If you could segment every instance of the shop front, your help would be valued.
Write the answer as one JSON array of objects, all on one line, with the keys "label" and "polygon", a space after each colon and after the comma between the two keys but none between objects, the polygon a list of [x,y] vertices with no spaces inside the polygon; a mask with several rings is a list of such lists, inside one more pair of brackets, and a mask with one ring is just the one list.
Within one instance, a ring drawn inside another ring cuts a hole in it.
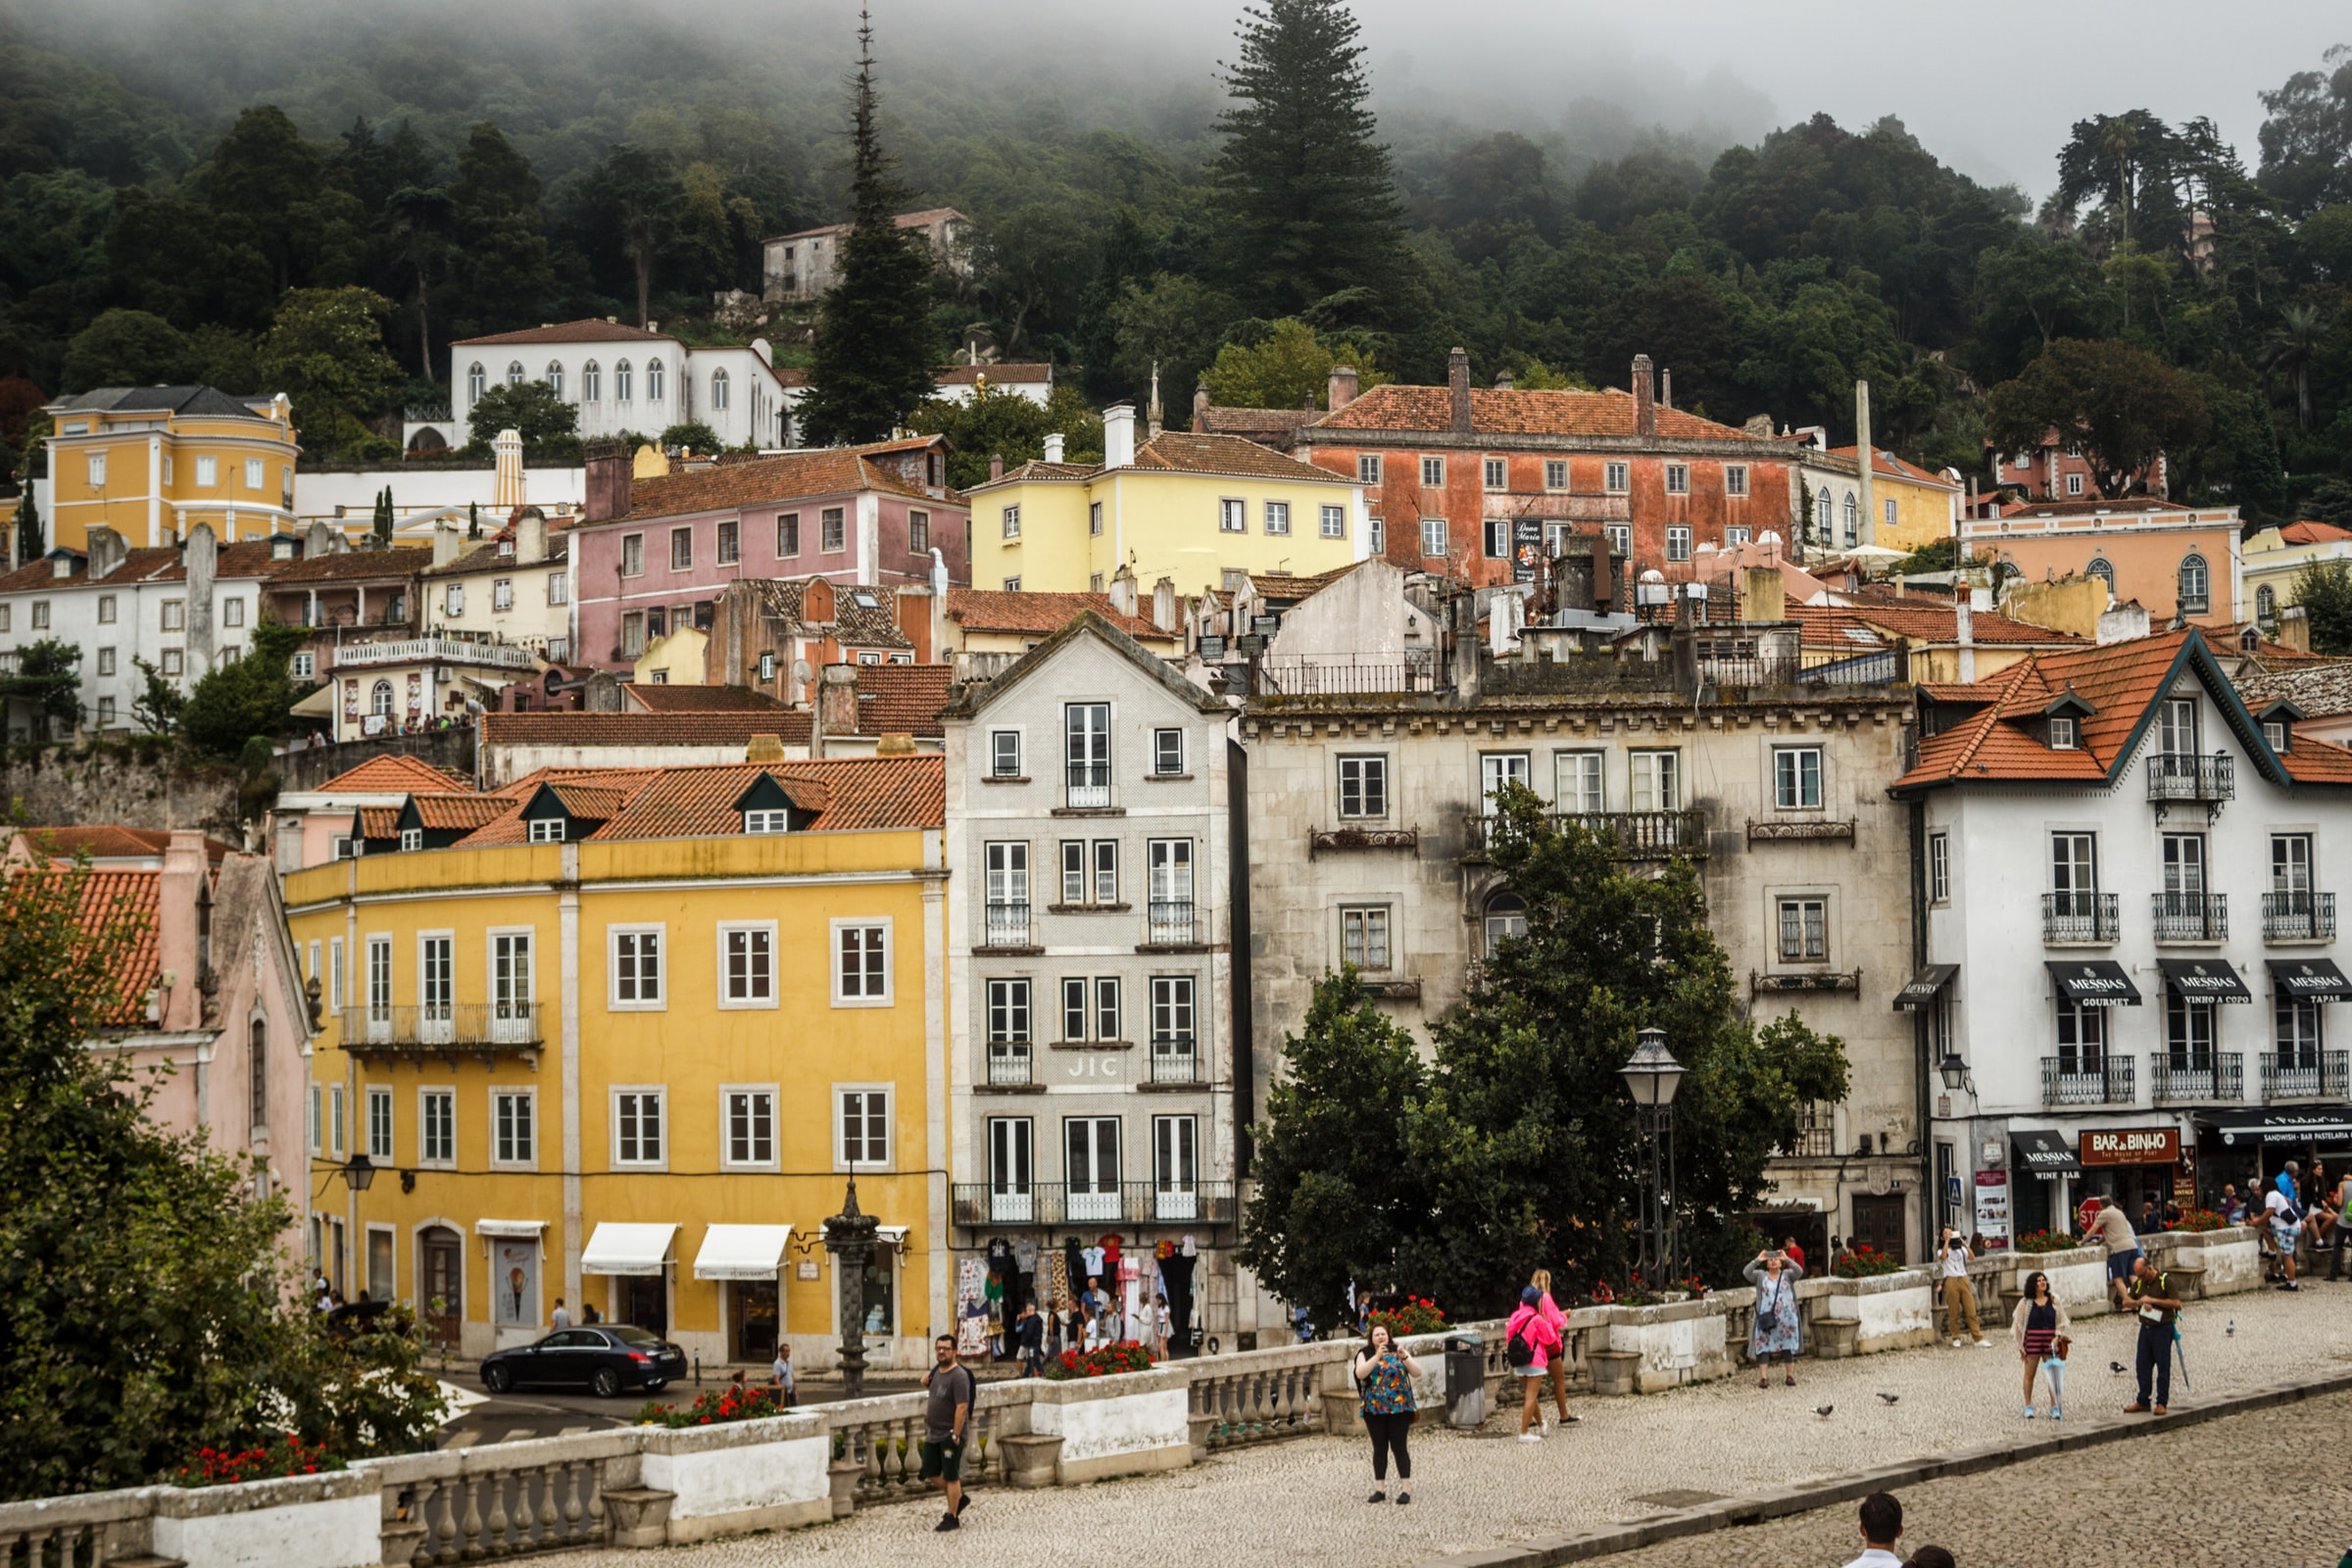
[{"label": "shop front", "polygon": [[791,1225],[709,1224],[692,1269],[695,1279],[719,1283],[726,1358],[737,1363],[763,1364],[773,1359],[783,1329],[781,1272],[792,1235]]},{"label": "shop front", "polygon": [[2149,1206],[2160,1214],[2168,1202],[2174,1201],[2184,1167],[2193,1183],[2193,1164],[2183,1167],[2184,1143],[2177,1126],[2142,1126],[2138,1127],[2085,1129],[2081,1134],[2079,1157],[2083,1171],[2075,1195],[2078,1220],[2082,1201],[2090,1197],[2103,1197],[2122,1206],[2136,1228]]},{"label": "shop front", "polygon": [[596,1224],[580,1259],[581,1273],[607,1278],[606,1317],[611,1323],[635,1325],[662,1339],[669,1339],[671,1318],[669,1296],[672,1242],[678,1227],[671,1223],[619,1223],[607,1221]]},{"label": "shop front", "polygon": [[2199,1195],[2204,1206],[2217,1207],[2224,1185],[2234,1186],[2239,1196],[2259,1206],[2261,1196],[2287,1160],[2297,1160],[2307,1174],[2322,1159],[2338,1166],[2352,1155],[2352,1103],[2322,1103],[2288,1108],[2220,1111],[2199,1120],[2197,1150],[2201,1153]]},{"label": "shop front", "polygon": [[2014,1234],[2020,1236],[2070,1228],[2073,1205],[2067,1189],[2083,1168],[2063,1133],[2044,1129],[2013,1129],[2010,1136],[2009,1193]]},{"label": "shop front", "polygon": [[1165,1298],[1170,1320],[1169,1348],[1172,1355],[1187,1355],[1201,1344],[1200,1290],[1212,1253],[1194,1231],[1157,1237],[1109,1230],[1097,1234],[1024,1233],[985,1236],[978,1250],[960,1255],[956,1269],[955,1309],[959,1354],[1009,1357],[1007,1332],[1025,1303],[1035,1301],[1041,1313],[1068,1321],[1091,1281],[1110,1299],[1135,1338],[1142,1338],[1160,1298]]}]

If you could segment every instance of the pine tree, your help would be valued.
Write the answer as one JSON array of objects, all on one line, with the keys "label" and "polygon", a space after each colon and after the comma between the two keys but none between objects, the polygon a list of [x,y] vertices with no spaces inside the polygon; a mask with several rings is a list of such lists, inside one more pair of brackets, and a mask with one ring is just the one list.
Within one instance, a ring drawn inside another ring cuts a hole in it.
[{"label": "pine tree", "polygon": [[1401,214],[1387,146],[1378,141],[1358,24],[1342,0],[1270,0],[1245,12],[1239,62],[1224,67],[1224,79],[1233,101],[1216,122],[1227,142],[1211,171],[1218,194],[1218,236],[1229,290],[1252,313],[1266,318],[1299,316],[1322,327],[1379,321],[1404,268]]},{"label": "pine tree", "polygon": [[386,486],[378,495],[373,517],[373,534],[377,548],[391,548],[395,520],[391,486]]},{"label": "pine tree", "polygon": [[25,565],[38,559],[45,551],[43,528],[31,487],[27,482],[17,514],[17,563]]},{"label": "pine tree", "polygon": [[822,299],[813,348],[810,393],[801,412],[810,442],[819,445],[881,439],[934,389],[940,342],[931,320],[931,259],[921,244],[899,229],[894,219],[907,196],[891,173],[893,162],[879,144],[870,16],[861,10],[860,58],[854,83],[852,227],[840,245],[838,280]]}]

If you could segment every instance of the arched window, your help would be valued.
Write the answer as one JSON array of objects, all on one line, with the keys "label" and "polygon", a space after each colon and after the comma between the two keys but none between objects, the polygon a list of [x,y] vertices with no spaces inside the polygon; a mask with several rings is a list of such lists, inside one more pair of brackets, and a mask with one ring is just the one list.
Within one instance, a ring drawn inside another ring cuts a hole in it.
[{"label": "arched window", "polygon": [[2086,566],[2085,576],[2099,578],[2104,582],[2111,597],[2115,594],[2115,573],[2112,564],[2102,557],[2094,557]]},{"label": "arched window", "polygon": [[560,362],[551,361],[547,367],[544,379],[552,392],[560,399],[563,395],[564,379],[564,368]]},{"label": "arched window", "polygon": [[2191,554],[2183,559],[2179,569],[2178,580],[2180,607],[2183,612],[2201,612],[2206,610],[2209,597],[2209,568],[2202,555]]},{"label": "arched window", "polygon": [[1487,903],[1485,917],[1486,952],[1491,956],[1501,941],[1507,938],[1525,936],[1527,929],[1526,906],[1520,896],[1507,892],[1496,892]]},{"label": "arched window", "polygon": [[267,1041],[268,1029],[266,1019],[258,1017],[251,1021],[249,1036],[250,1131],[254,1133],[266,1132],[268,1125],[268,1057]]},{"label": "arched window", "polygon": [[594,403],[601,399],[602,373],[598,361],[590,360],[583,367],[581,382],[581,402]]},{"label": "arched window", "polygon": [[1826,489],[1816,493],[1817,533],[1822,542],[1827,543],[1832,539],[1834,526],[1834,499]]},{"label": "arched window", "polygon": [[617,362],[613,371],[613,397],[616,402],[625,403],[632,401],[632,369],[630,361],[624,359]]},{"label": "arched window", "polygon": [[1859,511],[1857,498],[1850,493],[1843,498],[1842,516],[1844,542],[1849,545],[1857,543]]},{"label": "arched window", "polygon": [[466,378],[466,389],[468,405],[478,402],[483,395],[486,387],[486,373],[483,366],[477,362],[470,365]]},{"label": "arched window", "polygon": [[2275,588],[2266,584],[2258,587],[2256,595],[2257,619],[2268,622],[2277,619],[2277,598]]},{"label": "arched window", "polygon": [[656,358],[649,361],[646,375],[649,401],[659,402],[664,398],[663,377],[663,365],[662,359]]},{"label": "arched window", "polygon": [[518,386],[527,378],[523,367],[519,361],[514,361],[508,366],[506,380],[508,385]]},{"label": "arched window", "polygon": [[722,368],[712,371],[710,386],[710,405],[713,412],[723,412],[729,408],[729,379],[727,371]]},{"label": "arched window", "polygon": [[373,716],[389,718],[393,714],[395,697],[393,683],[387,679],[380,679],[373,684],[370,696],[370,711]]}]

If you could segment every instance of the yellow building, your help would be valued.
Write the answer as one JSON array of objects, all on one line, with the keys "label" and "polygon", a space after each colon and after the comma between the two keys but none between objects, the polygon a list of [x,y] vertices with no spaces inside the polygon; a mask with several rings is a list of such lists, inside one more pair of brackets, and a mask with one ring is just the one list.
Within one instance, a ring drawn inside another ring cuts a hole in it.
[{"label": "yellow building", "polygon": [[49,546],[86,551],[89,528],[109,526],[134,546],[165,546],[199,522],[210,523],[222,544],[258,539],[294,527],[293,495],[298,443],[286,398],[239,399],[203,385],[99,389],[48,404],[54,431],[46,440],[49,478],[41,500]]},{"label": "yellow building", "polygon": [[[706,1363],[766,1362],[780,1333],[809,1364],[827,1365],[841,1326],[835,1276],[818,1239],[851,1180],[887,1240],[862,1298],[877,1364],[919,1365],[932,1328],[948,1324],[944,903],[941,760],[936,757],[537,773],[493,796],[412,796],[380,827],[399,848],[288,875],[289,923],[327,1003],[313,1068],[313,1229],[326,1251],[349,1249],[349,1292],[415,1302],[444,1341],[474,1356],[544,1334],[558,1302],[662,1332]],[[335,1174],[362,1154],[374,1172],[361,1192]]]},{"label": "yellow building", "polygon": [[2340,561],[2352,561],[2352,531],[2316,521],[2299,521],[2282,527],[2266,527],[2247,537],[2241,550],[2245,598],[2253,608],[2254,617],[2266,632],[2274,632],[2279,624],[2279,611],[2298,603],[2300,576],[2310,566]]},{"label": "yellow building", "polygon": [[1103,593],[1125,566],[1139,583],[1169,576],[1182,592],[1228,585],[1247,573],[1279,570],[1313,576],[1370,555],[1369,517],[1362,485],[1236,436],[1165,432],[1135,445],[1133,410],[1118,405],[1104,414],[1104,464],[1096,466],[1060,463],[1058,438],[1050,438],[1047,461],[1030,463],[972,489],[972,586],[989,590]]},{"label": "yellow building", "polygon": [[1956,539],[1964,489],[1958,478],[1921,468],[1881,448],[1876,452],[1872,474],[1871,519],[1863,519],[1858,448],[1849,446],[1827,450],[1805,449],[1801,468],[1813,512],[1807,539],[1830,546],[1833,555],[1838,545],[1870,544],[1908,553],[1939,539]]}]

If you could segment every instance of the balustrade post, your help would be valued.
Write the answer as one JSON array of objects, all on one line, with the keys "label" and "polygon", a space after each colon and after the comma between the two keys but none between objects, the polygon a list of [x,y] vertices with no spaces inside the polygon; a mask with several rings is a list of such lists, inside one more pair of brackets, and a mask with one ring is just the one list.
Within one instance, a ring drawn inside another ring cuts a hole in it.
[{"label": "balustrade post", "polygon": [[479,1560],[485,1555],[481,1543],[483,1521],[480,1509],[480,1478],[461,1477],[458,1482],[464,1495],[464,1509],[459,1530],[460,1558],[467,1562]]}]

